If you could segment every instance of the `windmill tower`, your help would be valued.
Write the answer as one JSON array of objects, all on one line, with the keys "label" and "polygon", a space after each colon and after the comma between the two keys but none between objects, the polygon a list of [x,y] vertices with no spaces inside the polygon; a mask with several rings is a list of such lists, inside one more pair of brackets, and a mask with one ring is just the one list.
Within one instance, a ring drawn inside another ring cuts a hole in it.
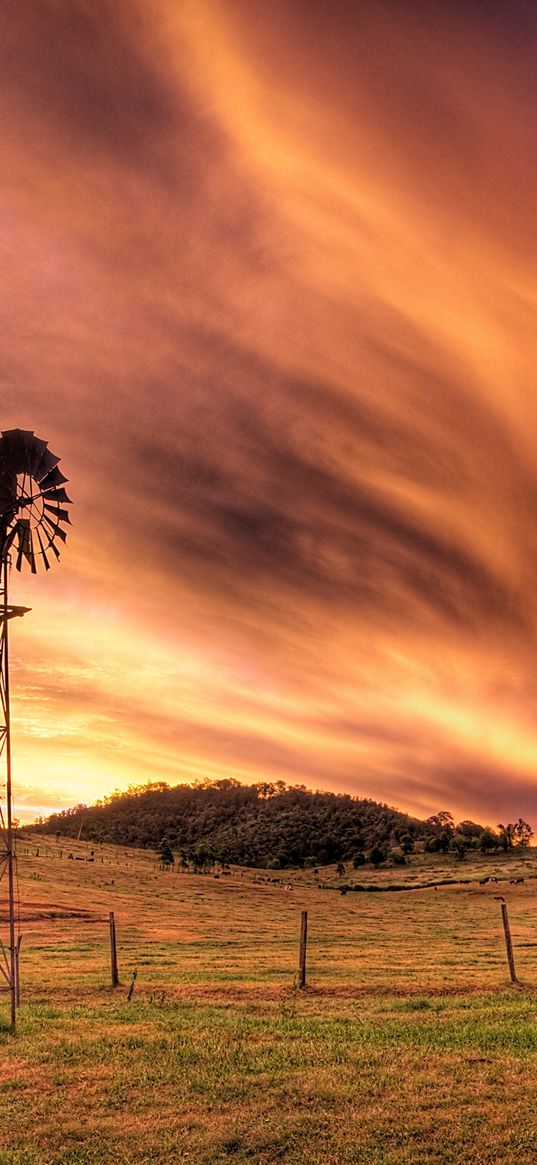
[{"label": "windmill tower", "polygon": [[[6,944],[0,937],[0,987],[10,992],[11,1028],[15,1031],[18,994],[18,948],[16,939],[15,884],[15,866],[16,860],[13,826],[8,627],[12,619],[25,614],[30,609],[10,604],[9,599],[9,577],[13,561],[19,572],[25,562],[33,574],[37,572],[38,563],[49,569],[51,557],[59,558],[57,541],[66,542],[66,533],[62,525],[70,521],[65,505],[71,503],[63,485],[67,480],[58,468],[59,458],[48,449],[47,442],[39,439],[30,431],[15,429],[1,432],[0,440],[0,761],[5,779],[0,775],[0,890],[7,885],[7,915],[9,926],[9,937]],[[5,917],[0,900],[0,918]]]}]

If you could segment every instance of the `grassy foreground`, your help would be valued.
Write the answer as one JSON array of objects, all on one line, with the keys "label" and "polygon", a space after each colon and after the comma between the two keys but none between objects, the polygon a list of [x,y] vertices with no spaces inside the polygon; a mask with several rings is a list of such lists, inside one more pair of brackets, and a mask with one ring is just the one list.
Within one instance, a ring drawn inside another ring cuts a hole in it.
[{"label": "grassy foreground", "polygon": [[[386,894],[341,894],[318,889],[314,877],[284,875],[281,884],[254,881],[253,873],[220,878],[160,872],[149,856],[95,848],[94,863],[71,860],[49,841],[33,842],[20,857],[22,1003],[16,1037],[7,1033],[7,998],[0,994],[0,1165],[71,1165],[86,1163],[184,1162],[199,1165],[286,1163],[380,1165],[451,1163],[534,1165],[537,1155],[537,914],[537,863],[531,855],[524,864],[524,884],[478,884],[491,865],[451,869],[472,880],[468,885]],[[520,986],[509,984],[501,927],[499,893],[507,897]],[[300,993],[295,986],[300,910],[309,912],[308,989]],[[121,987],[109,986],[108,910],[116,912]],[[497,872],[507,878],[521,870],[507,861]],[[91,847],[70,845],[74,857],[89,856]],[[417,865],[408,871],[429,879],[431,868]],[[393,875],[377,872],[371,876],[377,884]],[[130,1003],[127,998],[134,970],[138,973]]]}]

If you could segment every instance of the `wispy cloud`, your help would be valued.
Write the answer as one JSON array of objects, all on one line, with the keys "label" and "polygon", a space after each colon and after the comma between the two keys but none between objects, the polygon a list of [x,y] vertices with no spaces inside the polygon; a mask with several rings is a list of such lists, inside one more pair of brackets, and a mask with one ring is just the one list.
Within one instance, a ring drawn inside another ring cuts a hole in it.
[{"label": "wispy cloud", "polygon": [[532,812],[536,761],[534,658],[536,642],[535,301],[534,159],[536,142],[534,52],[522,29],[536,26],[533,7],[465,5],[331,4],[214,0],[136,5],[101,0],[91,5],[8,3],[0,112],[5,162],[0,214],[3,255],[3,427],[33,427],[60,455],[75,499],[72,534],[59,568],[46,577],[13,579],[17,597],[35,609],[13,632],[15,753],[20,806],[85,801],[136,778],[235,775],[249,780],[277,777],[370,795],[424,814],[440,807],[487,819]]}]

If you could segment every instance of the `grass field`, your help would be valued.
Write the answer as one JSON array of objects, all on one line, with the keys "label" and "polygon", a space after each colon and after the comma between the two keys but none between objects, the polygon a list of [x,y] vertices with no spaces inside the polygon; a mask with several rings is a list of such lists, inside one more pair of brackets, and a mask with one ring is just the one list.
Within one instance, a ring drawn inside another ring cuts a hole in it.
[{"label": "grass field", "polygon": [[[54,841],[35,838],[19,845],[22,998],[16,1037],[8,1033],[8,999],[0,994],[0,1165],[72,1165],[86,1163],[182,1162],[203,1165],[284,1163],[382,1165],[453,1163],[533,1165],[537,1159],[537,857],[453,862],[452,858],[420,858],[400,871],[350,870],[343,881],[383,885],[395,880],[419,887],[398,893],[338,893],[317,883],[338,884],[333,872],[284,874],[280,883],[259,881],[259,873],[234,871],[231,877],[171,873],[158,870],[151,855],[96,846],[93,862],[70,860],[90,856],[90,846],[75,842],[61,851]],[[498,894],[507,897],[520,986],[509,984]],[[309,910],[308,988],[296,989],[300,912]],[[110,909],[116,914],[121,987],[111,989],[107,922]],[[466,878],[469,884],[420,889],[420,882]],[[138,974],[130,1003],[127,997],[135,969]],[[479,885],[486,874],[505,880]]]}]

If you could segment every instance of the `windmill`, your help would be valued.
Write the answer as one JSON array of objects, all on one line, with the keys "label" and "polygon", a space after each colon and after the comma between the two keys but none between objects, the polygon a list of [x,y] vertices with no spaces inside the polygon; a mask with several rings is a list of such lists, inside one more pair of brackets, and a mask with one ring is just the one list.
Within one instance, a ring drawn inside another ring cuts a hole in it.
[{"label": "windmill", "polygon": [[35,575],[39,563],[48,571],[52,558],[59,558],[58,541],[66,543],[64,524],[70,522],[68,510],[63,507],[71,503],[64,487],[67,480],[58,468],[59,458],[50,451],[46,442],[36,437],[32,431],[14,429],[1,432],[0,440],[0,759],[4,765],[5,782],[0,781],[5,794],[0,805],[0,883],[7,876],[9,938],[7,947],[0,938],[0,979],[6,981],[11,1003],[11,1028],[15,1031],[18,996],[18,945],[16,941],[15,890],[15,856],[13,828],[8,627],[13,618],[24,615],[30,608],[11,605],[8,590],[10,570],[14,562],[19,572],[25,563]]}]

